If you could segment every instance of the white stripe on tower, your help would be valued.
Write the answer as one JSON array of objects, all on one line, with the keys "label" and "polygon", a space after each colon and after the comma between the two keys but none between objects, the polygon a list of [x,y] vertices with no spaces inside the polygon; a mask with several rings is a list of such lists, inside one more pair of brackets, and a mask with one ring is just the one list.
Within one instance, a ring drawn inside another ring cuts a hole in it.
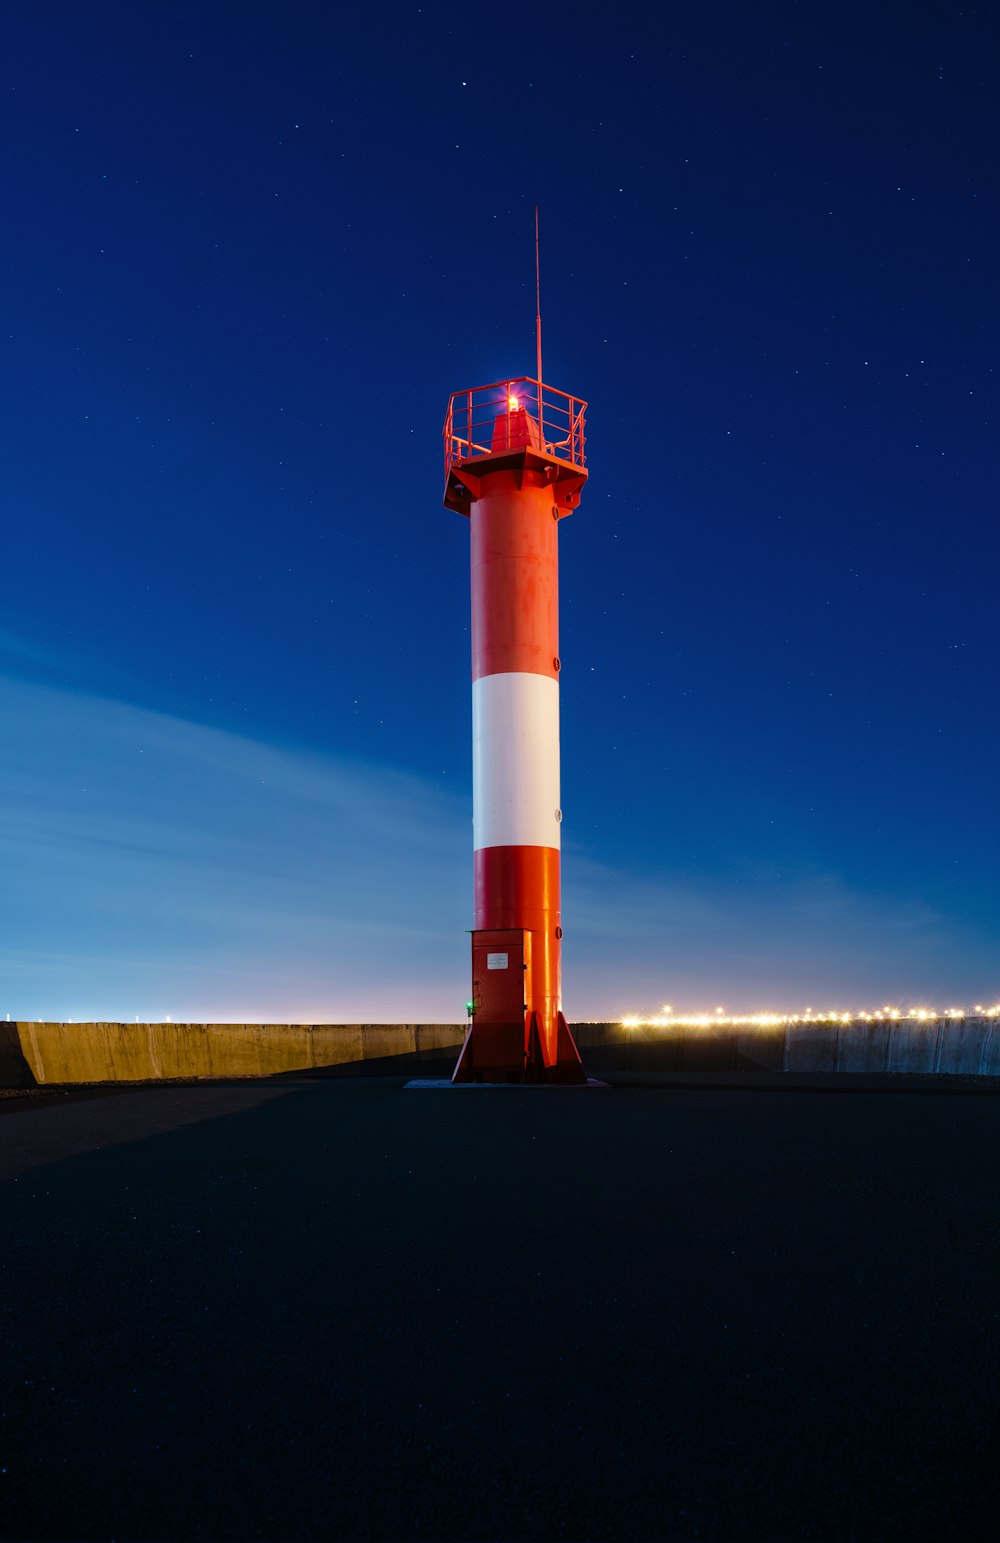
[{"label": "white stripe on tower", "polygon": [[474,848],[536,846],[560,849],[559,684],[556,678],[528,672],[510,672],[482,676],[473,682],[473,778]]}]

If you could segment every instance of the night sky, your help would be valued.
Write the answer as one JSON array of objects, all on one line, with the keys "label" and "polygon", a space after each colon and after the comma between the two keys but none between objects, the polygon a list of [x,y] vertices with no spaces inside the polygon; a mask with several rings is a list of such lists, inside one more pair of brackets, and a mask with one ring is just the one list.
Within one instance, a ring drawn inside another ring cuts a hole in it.
[{"label": "night sky", "polygon": [[534,370],[533,208],[541,205],[545,378],[588,399],[590,481],[578,511],[561,526],[565,1004],[570,1020],[658,1009],[970,1004],[1000,995],[997,442],[997,7],[991,4],[402,5],[46,2],[9,11],[2,58],[2,534],[0,641],[0,1013],[18,1017],[458,1021],[467,996],[472,863],[467,521],[442,509],[441,424],[450,391]]}]

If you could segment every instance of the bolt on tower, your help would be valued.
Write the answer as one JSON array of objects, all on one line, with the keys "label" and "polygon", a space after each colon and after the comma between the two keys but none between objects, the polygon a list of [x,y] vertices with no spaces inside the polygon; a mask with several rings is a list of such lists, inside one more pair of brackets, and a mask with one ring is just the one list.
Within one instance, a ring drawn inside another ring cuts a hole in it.
[{"label": "bolt on tower", "polygon": [[471,544],[473,745],[474,902],[471,1024],[453,1080],[585,1082],[579,1054],[563,1015],[561,995],[559,674],[558,615],[558,533],[560,521],[576,508],[585,482],[585,402],[542,383],[539,334],[538,379],[520,378],[452,394],[445,423],[445,506],[469,518]]}]

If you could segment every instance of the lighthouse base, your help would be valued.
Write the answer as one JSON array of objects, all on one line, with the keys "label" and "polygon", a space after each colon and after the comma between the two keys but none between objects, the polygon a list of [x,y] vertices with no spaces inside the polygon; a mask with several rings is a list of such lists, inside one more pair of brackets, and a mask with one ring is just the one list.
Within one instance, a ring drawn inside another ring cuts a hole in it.
[{"label": "lighthouse base", "polygon": [[[491,928],[472,931],[472,1021],[453,1076],[454,1083],[483,1082],[494,1084],[566,1084],[586,1082],[579,1052],[562,1012],[552,1013],[554,992],[542,990],[543,1010],[539,1012],[533,963],[533,932],[527,928]],[[542,972],[543,989],[550,978]]]},{"label": "lighthouse base", "polygon": [[588,1082],[577,1046],[563,1014],[557,1014],[557,1054],[554,1063],[545,1064],[537,1012],[526,1013],[524,1024],[472,1024],[468,1033],[451,1080],[455,1083],[581,1085]]}]

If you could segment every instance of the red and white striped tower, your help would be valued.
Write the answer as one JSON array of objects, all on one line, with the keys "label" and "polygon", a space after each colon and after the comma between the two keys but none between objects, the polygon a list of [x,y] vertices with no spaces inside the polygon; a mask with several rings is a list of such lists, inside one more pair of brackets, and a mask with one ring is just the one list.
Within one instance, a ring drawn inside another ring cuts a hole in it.
[{"label": "red and white striped tower", "polygon": [[471,518],[473,738],[474,893],[472,1023],[455,1074],[455,1081],[585,1081],[580,1058],[561,1010],[559,679],[558,612],[558,525],[577,505],[585,479],[584,402],[543,385],[539,379],[520,378],[452,395],[445,426],[445,505]]}]

